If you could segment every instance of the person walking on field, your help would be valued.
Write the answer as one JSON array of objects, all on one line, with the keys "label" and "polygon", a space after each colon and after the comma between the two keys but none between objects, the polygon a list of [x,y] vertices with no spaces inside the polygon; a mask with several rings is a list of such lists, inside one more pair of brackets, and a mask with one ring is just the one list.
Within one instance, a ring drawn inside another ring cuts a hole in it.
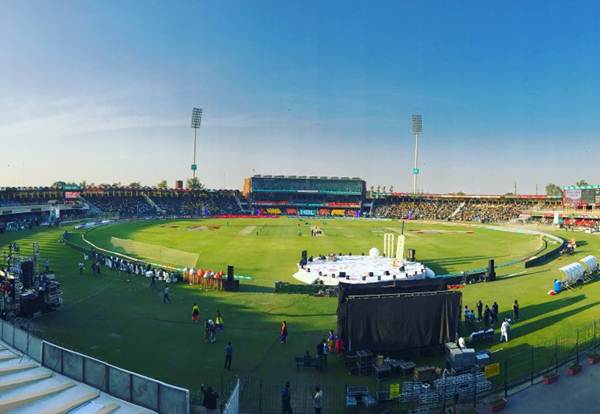
[{"label": "person walking on field", "polygon": [[517,300],[515,300],[513,306],[513,312],[514,320],[517,321],[519,320],[519,305]]},{"label": "person walking on field", "polygon": [[225,364],[224,368],[228,370],[231,370],[232,357],[233,353],[233,348],[230,340],[228,342],[225,348]]},{"label": "person walking on field", "polygon": [[502,324],[501,327],[501,334],[500,341],[501,343],[504,339],[505,342],[508,342],[508,335],[510,327],[510,325],[506,319],[505,319]]},{"label": "person walking on field", "polygon": [[156,289],[156,273],[153,271],[148,272],[151,273],[151,279],[150,286],[148,287]]},{"label": "person walking on field", "polygon": [[163,291],[163,302],[164,304],[168,303],[170,304],[171,302],[169,296],[169,289],[168,285],[166,285]]},{"label": "person walking on field", "polygon": [[192,309],[192,322],[194,323],[198,323],[199,321],[200,312],[199,307],[196,303],[194,303]]},{"label": "person walking on field", "polygon": [[323,392],[318,385],[317,387],[316,385],[315,392],[315,393],[313,397],[313,402],[315,413],[316,414],[321,414],[322,407],[323,401]]},{"label": "person walking on field", "polygon": [[476,305],[478,316],[478,321],[482,321],[483,305],[482,301],[480,300],[479,300]]},{"label": "person walking on field", "polygon": [[285,320],[282,322],[280,336],[280,341],[282,344],[286,344],[287,343],[288,331],[287,324]]},{"label": "person walking on field", "polygon": [[224,328],[224,323],[222,315],[220,311],[220,310],[217,309],[215,319],[215,324],[217,329],[219,330],[223,330]]}]

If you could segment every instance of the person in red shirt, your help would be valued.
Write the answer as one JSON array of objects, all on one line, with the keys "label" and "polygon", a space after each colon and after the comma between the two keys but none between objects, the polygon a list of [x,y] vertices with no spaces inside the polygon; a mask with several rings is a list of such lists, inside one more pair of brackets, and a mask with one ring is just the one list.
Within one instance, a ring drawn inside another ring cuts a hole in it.
[{"label": "person in red shirt", "polygon": [[287,344],[288,330],[286,321],[282,321],[280,336],[280,342],[283,344]]}]

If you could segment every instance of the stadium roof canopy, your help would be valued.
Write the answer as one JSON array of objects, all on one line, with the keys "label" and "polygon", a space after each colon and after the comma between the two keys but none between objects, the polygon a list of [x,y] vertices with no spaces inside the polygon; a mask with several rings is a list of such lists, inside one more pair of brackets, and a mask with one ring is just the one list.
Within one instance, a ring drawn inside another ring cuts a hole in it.
[{"label": "stadium roof canopy", "polygon": [[568,186],[563,186],[562,189],[565,190],[573,190],[582,189],[580,190],[589,189],[600,189],[600,185],[588,185],[580,186],[574,185],[570,185]]},{"label": "stadium roof canopy", "polygon": [[359,177],[342,177],[310,176],[309,177],[305,176],[299,176],[291,175],[287,176],[279,175],[263,175],[257,174],[252,176],[252,178],[272,178],[295,179],[300,179],[323,180],[345,180],[364,181]]}]

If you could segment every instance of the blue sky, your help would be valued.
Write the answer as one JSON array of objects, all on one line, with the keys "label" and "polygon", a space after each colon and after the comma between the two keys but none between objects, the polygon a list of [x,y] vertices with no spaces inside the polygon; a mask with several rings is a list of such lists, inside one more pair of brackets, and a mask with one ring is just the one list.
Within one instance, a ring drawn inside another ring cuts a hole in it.
[{"label": "blue sky", "polygon": [[570,184],[581,178],[600,183],[597,161],[600,112],[600,25],[596,24],[600,6],[594,2],[511,1],[495,2],[467,1],[454,2],[242,1],[35,1],[0,2],[0,186],[49,184],[55,180],[154,184],[189,177],[193,132],[188,126],[192,106],[204,107],[205,114],[199,136],[199,177],[209,187],[240,188],[244,177],[254,173],[347,176],[362,176],[370,184],[393,185],[396,191],[410,191],[414,139],[410,134],[410,114],[423,113],[420,188],[432,192],[504,193],[512,190],[516,180],[519,193],[533,193],[547,183]]}]

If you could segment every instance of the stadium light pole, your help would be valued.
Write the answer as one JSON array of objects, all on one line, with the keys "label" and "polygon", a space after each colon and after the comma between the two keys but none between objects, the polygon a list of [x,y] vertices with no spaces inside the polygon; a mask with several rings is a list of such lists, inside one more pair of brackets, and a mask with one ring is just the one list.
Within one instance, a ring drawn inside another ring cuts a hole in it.
[{"label": "stadium light pole", "polygon": [[193,174],[193,178],[196,178],[196,172],[197,168],[196,159],[197,135],[197,130],[200,128],[202,116],[202,112],[203,112],[201,108],[193,108],[192,113],[191,122],[191,126],[194,130],[194,134],[193,157],[193,163],[191,169]]},{"label": "stadium light pole", "polygon": [[413,194],[417,194],[417,178],[419,173],[418,162],[418,140],[419,136],[422,132],[422,116],[419,114],[412,114],[412,131],[415,136],[415,150],[414,157],[413,180]]}]

